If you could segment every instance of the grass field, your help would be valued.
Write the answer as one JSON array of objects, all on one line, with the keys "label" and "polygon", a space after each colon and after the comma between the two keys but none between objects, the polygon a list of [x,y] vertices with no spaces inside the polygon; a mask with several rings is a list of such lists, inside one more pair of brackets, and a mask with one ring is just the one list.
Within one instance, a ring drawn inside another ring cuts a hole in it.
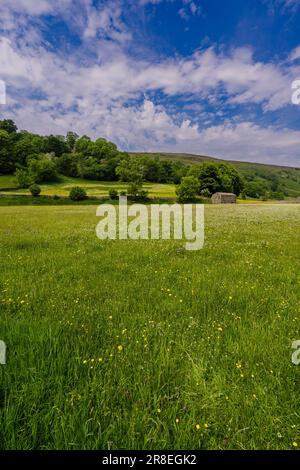
[{"label": "grass field", "polygon": [[[94,181],[83,179],[60,176],[61,181],[56,183],[42,184],[40,185],[42,192],[40,194],[50,196],[56,195],[59,196],[68,196],[71,189],[75,186],[82,186],[86,191],[88,196],[108,196],[109,190],[113,188],[119,191],[126,191],[127,187],[127,183],[116,181],[117,182],[99,181]],[[156,196],[157,197],[175,197],[175,185],[171,184],[144,183],[143,188],[148,191],[150,197]],[[26,195],[30,194],[28,189],[19,189],[17,188],[15,179],[13,175],[0,176],[0,188],[2,188],[2,194],[11,194]],[[5,191],[5,188],[16,188],[12,191]]]},{"label": "grass field", "polygon": [[94,234],[98,220],[93,206],[0,207],[1,270],[0,275],[0,337],[8,346],[7,365],[0,365],[0,448],[8,449],[290,449],[300,445],[300,368],[291,363],[291,342],[300,338],[300,205],[263,205],[211,206],[205,207],[206,225],[206,243],[204,249],[197,252],[186,252],[181,241],[99,241]]},{"label": "grass field", "polygon": [[[109,197],[109,190],[113,188],[118,190],[119,192],[127,190],[127,183],[120,182],[96,181],[92,181],[84,179],[67,177],[61,176],[61,180],[58,182],[45,184],[41,184],[41,196],[52,196],[56,195],[60,197],[68,197],[70,190],[75,186],[83,187],[86,191],[88,196],[92,198],[105,197]],[[13,175],[0,176],[0,206],[11,205],[40,205],[55,204],[57,205],[69,203],[68,201],[57,200],[56,201],[39,198],[34,198],[30,197],[29,189],[18,189],[16,185],[16,181]],[[142,188],[147,190],[149,198],[176,199],[176,186],[172,184],[144,183]],[[263,201],[256,199],[248,199],[246,200],[238,200],[237,203],[248,204],[256,204],[267,203]],[[271,200],[267,202],[272,204],[275,202]]]}]

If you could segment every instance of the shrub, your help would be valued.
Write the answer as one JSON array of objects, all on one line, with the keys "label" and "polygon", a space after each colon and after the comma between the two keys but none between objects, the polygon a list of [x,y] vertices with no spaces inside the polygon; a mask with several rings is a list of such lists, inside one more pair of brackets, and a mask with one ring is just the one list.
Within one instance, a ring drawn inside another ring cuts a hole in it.
[{"label": "shrub", "polygon": [[39,185],[35,184],[34,184],[30,186],[29,189],[32,195],[32,196],[37,197],[40,195],[41,191],[41,189]]},{"label": "shrub", "polygon": [[41,156],[36,159],[29,159],[28,168],[29,174],[32,180],[36,183],[48,182],[57,181],[59,179],[55,162],[51,160],[46,156]]},{"label": "shrub", "polygon": [[141,184],[136,182],[131,182],[128,186],[128,194],[134,198],[136,197],[141,189]]},{"label": "shrub", "polygon": [[148,191],[142,189],[142,183],[136,182],[131,182],[128,186],[128,194],[130,199],[133,200],[145,200],[147,199]]},{"label": "shrub", "polygon": [[116,189],[112,188],[109,191],[109,195],[110,199],[117,199],[118,197],[118,191]]},{"label": "shrub", "polygon": [[202,197],[207,198],[211,197],[212,193],[211,195],[211,192],[206,188],[200,191],[202,192],[200,193]]},{"label": "shrub", "polygon": [[279,191],[280,192],[271,192],[270,197],[272,198],[270,199],[280,200],[284,200],[285,198],[285,197],[284,193]]},{"label": "shrub", "polygon": [[31,182],[29,175],[27,171],[22,169],[17,169],[15,173],[15,175],[18,187],[21,188],[27,188],[30,186]]},{"label": "shrub", "polygon": [[147,200],[148,196],[148,191],[146,190],[140,189],[142,190],[139,190],[136,196],[136,199],[141,200]]},{"label": "shrub", "polygon": [[78,201],[83,200],[87,198],[87,194],[85,190],[81,187],[75,187],[73,188],[72,188],[69,194],[69,198],[74,201]]},{"label": "shrub", "polygon": [[183,178],[182,178],[180,186],[177,188],[176,193],[178,197],[179,202],[186,202],[194,200],[199,192],[199,183],[198,179],[194,176],[188,176]]}]

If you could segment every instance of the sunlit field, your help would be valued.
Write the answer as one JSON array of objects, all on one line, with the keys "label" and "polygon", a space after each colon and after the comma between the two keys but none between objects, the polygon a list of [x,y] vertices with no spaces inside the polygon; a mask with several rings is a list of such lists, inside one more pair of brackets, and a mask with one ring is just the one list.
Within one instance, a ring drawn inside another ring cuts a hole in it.
[{"label": "sunlit field", "polygon": [[[95,196],[108,196],[109,190],[113,188],[119,191],[126,191],[128,184],[120,181],[111,182],[107,181],[91,181],[86,179],[74,178],[60,176],[60,181],[55,183],[41,184],[41,195],[51,196],[55,195],[60,196],[68,196],[71,189],[75,186],[83,187],[86,191],[88,196],[92,197]],[[175,197],[175,184],[143,183],[143,189],[147,190],[150,197],[156,196],[157,197]],[[28,189],[18,189],[17,186],[16,181],[13,175],[0,176],[0,187],[3,195],[12,194],[25,195],[29,195],[30,193]],[[5,188],[11,188],[9,191]]]},{"label": "sunlit field", "polygon": [[95,234],[97,220],[95,206],[0,207],[1,268],[0,273],[0,337],[7,345],[7,365],[0,365],[0,449],[291,449],[300,447],[300,367],[291,364],[292,341],[300,338],[300,205],[262,205],[206,206],[205,248],[197,252],[186,251],[182,241],[100,241]]}]

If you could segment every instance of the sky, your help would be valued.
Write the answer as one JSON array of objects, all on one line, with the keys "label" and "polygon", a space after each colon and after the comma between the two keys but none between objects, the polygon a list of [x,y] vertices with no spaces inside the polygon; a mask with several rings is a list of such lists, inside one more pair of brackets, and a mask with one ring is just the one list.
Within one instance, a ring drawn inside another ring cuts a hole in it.
[{"label": "sky", "polygon": [[42,134],[66,134],[69,130],[88,135],[92,138],[103,137],[116,143],[120,149],[130,151],[184,152],[235,160],[300,166],[300,105],[291,104],[292,82],[300,78],[300,0],[47,0],[0,0],[0,79],[5,82],[7,95],[6,104],[0,104],[0,119],[12,118],[19,128]]}]

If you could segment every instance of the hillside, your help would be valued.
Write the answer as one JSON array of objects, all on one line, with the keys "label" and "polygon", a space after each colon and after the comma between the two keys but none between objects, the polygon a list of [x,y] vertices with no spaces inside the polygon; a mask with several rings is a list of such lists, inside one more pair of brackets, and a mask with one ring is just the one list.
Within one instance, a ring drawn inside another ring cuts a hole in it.
[{"label": "hillside", "polygon": [[[119,191],[126,191],[127,189],[128,183],[117,181],[110,182],[108,181],[97,181],[80,178],[73,178],[60,175],[59,181],[39,184],[42,190],[42,195],[51,196],[68,196],[72,187],[79,186],[84,188],[90,197],[99,197],[108,196],[109,190],[113,188]],[[27,189],[17,187],[16,178],[12,175],[0,175],[0,195],[18,195],[20,196],[29,194],[29,190]],[[150,197],[175,198],[175,185],[171,184],[148,183],[144,183],[144,187],[148,192]]]},{"label": "hillside", "polygon": [[295,167],[281,166],[258,163],[224,160],[208,156],[180,153],[151,153],[131,152],[130,155],[153,158],[158,157],[163,160],[167,160],[180,161],[188,165],[193,165],[211,161],[229,163],[236,167],[241,174],[249,181],[254,180],[270,181],[273,175],[276,179],[277,178],[282,190],[286,192],[289,197],[296,197],[300,196],[300,167],[296,168]]}]

